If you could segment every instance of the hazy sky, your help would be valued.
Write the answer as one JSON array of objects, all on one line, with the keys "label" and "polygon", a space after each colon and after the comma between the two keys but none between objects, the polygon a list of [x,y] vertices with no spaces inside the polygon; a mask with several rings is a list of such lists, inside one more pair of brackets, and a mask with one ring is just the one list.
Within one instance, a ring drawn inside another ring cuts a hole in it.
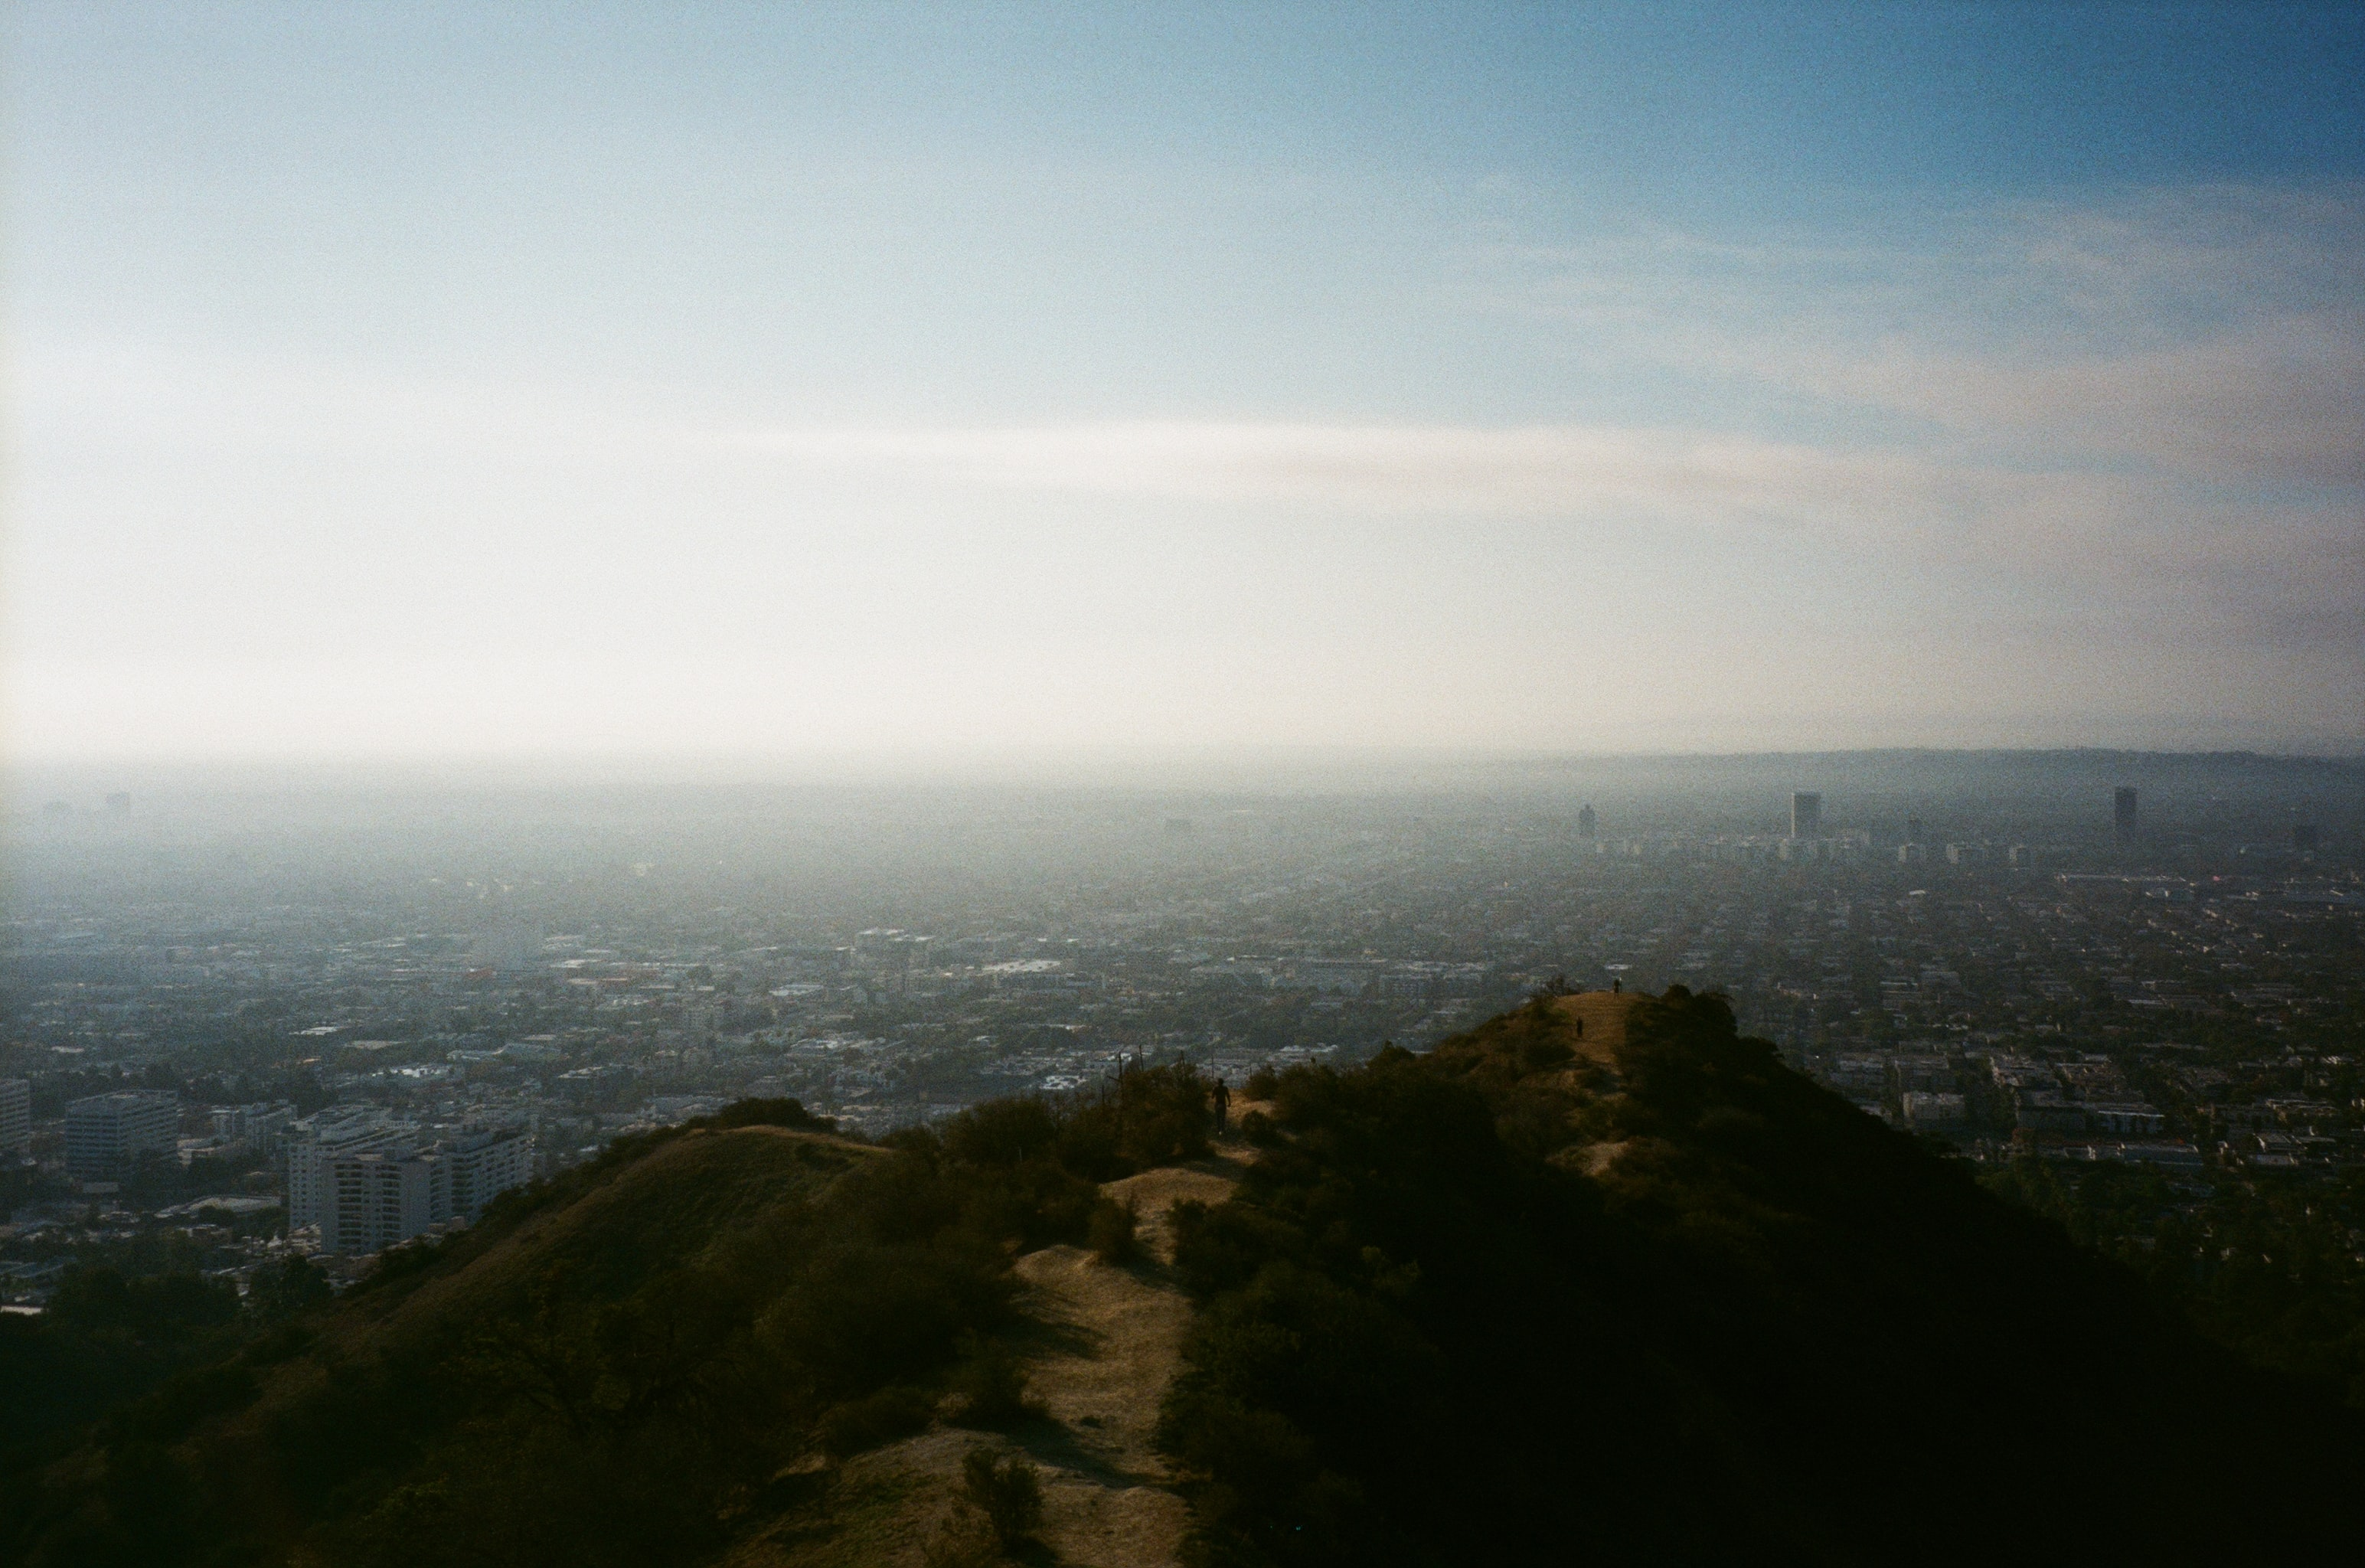
[{"label": "hazy sky", "polygon": [[1242,744],[1651,749],[2065,744],[2359,750],[2365,728],[2365,8],[1347,6],[104,6],[8,7],[6,733],[18,757],[594,752],[777,753]]}]

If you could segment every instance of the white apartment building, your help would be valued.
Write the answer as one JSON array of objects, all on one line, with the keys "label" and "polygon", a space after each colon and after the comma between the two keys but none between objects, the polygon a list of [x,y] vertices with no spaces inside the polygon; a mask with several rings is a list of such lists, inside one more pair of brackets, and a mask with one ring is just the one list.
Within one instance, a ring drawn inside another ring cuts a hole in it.
[{"label": "white apartment building", "polygon": [[496,1195],[531,1182],[533,1174],[535,1145],[532,1133],[521,1128],[472,1129],[439,1144],[437,1153],[448,1170],[448,1215],[476,1220]]},{"label": "white apartment building", "polygon": [[[323,1251],[340,1255],[370,1254],[423,1234],[432,1226],[454,1217],[473,1221],[498,1194],[531,1181],[533,1170],[534,1137],[523,1128],[471,1128],[422,1148],[411,1124],[388,1123],[340,1141],[291,1150],[291,1223],[318,1225]],[[313,1218],[297,1218],[293,1177],[299,1151],[308,1175],[306,1195]],[[362,1147],[382,1134],[391,1140]]]},{"label": "white apartment building", "polygon": [[420,1141],[417,1124],[390,1118],[382,1108],[370,1105],[339,1105],[290,1124],[287,1128],[286,1182],[290,1227],[320,1226],[325,1245],[328,1237],[327,1197],[331,1161],[340,1157],[385,1152],[411,1153]]},{"label": "white apartment building", "polygon": [[338,1255],[372,1254],[423,1233],[437,1220],[438,1198],[449,1193],[441,1180],[445,1170],[432,1155],[375,1152],[329,1153],[317,1157],[322,1250]]}]

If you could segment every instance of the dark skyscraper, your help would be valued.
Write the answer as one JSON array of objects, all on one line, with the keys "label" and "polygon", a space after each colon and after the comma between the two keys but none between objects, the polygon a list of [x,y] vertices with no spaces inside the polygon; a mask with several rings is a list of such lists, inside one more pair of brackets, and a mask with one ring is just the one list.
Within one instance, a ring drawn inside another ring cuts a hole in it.
[{"label": "dark skyscraper", "polygon": [[1905,842],[1917,844],[1924,842],[1924,823],[1918,817],[1909,817],[1906,822],[1905,834]]},{"label": "dark skyscraper", "polygon": [[1791,834],[1792,838],[1810,839],[1820,837],[1821,798],[1821,793],[1801,791],[1793,793],[1791,804]]},{"label": "dark skyscraper", "polygon": [[2132,836],[2137,825],[2138,792],[2135,787],[2122,786],[2114,789],[2113,802],[2113,821],[2115,832],[2121,836]]},{"label": "dark skyscraper", "polygon": [[1597,834],[1597,816],[1595,809],[1589,802],[1581,807],[1577,819],[1577,831],[1580,837],[1593,840]]}]

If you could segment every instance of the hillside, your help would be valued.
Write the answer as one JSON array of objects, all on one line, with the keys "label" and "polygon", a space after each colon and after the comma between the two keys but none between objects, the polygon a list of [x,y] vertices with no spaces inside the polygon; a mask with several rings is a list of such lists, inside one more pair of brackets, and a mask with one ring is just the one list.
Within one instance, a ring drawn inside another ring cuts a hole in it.
[{"label": "hillside", "polygon": [[1615,1561],[1860,1562],[1969,1560],[2036,1551],[2098,1561],[2323,1559],[2352,1543],[2365,1435],[2352,1411],[2237,1363],[2157,1305],[2133,1277],[2072,1248],[2058,1228],[1982,1192],[1967,1175],[1781,1066],[1770,1045],[1738,1037],[1723,1001],[1671,989],[1664,998],[1545,998],[1420,1057],[1389,1051],[1360,1072],[1285,1074],[1239,1193],[1224,1206],[1179,1214],[1179,1260],[1202,1308],[1167,1415],[1168,1440],[1206,1481],[1195,1498],[1207,1561],[1231,1562],[1559,1562],[1579,1552]]},{"label": "hillside", "polygon": [[[1082,1243],[1120,1253],[1132,1238],[1128,1217],[1100,1183],[1207,1154],[1205,1087],[1184,1069],[1133,1072],[1097,1094],[1060,1104],[1003,1102],[875,1148],[835,1137],[790,1102],[744,1103],[712,1122],[626,1143],[555,1182],[501,1201],[478,1226],[436,1247],[403,1249],[333,1306],[251,1344],[237,1361],[175,1382],[111,1417],[74,1452],[8,1475],[0,1506],[0,1561],[48,1564],[656,1564],[833,1558],[824,1548],[858,1526],[835,1561],[918,1561],[935,1540],[890,1527],[883,1557],[857,1539],[879,1520],[833,1517],[841,1500],[907,1515],[947,1512],[951,1500],[906,1473],[851,1500],[835,1484],[868,1454],[929,1429],[949,1434],[953,1473],[963,1448],[1050,1428],[1026,1393],[1026,1359],[1044,1331],[1016,1260]],[[1168,1552],[1182,1518],[1169,1498]],[[1188,1308],[1169,1290],[1176,1329]]]},{"label": "hillside", "polygon": [[1282,1074],[1231,1142],[1211,1148],[1203,1084],[1184,1067],[1134,1073],[1078,1102],[1003,1101],[876,1147],[843,1139],[783,1101],[620,1147],[437,1247],[397,1253],[364,1287],[112,1417],[83,1444],[6,1478],[0,1561],[62,1564],[730,1564],[737,1568],[1028,1562],[1101,1565],[1960,1560],[2035,1551],[2102,1561],[2319,1559],[2355,1528],[2349,1484],[2365,1449],[2355,1416],[2204,1344],[2135,1281],[1740,1039],[1720,999],[1547,997],[1419,1057],[1391,1048],[1362,1070]]}]

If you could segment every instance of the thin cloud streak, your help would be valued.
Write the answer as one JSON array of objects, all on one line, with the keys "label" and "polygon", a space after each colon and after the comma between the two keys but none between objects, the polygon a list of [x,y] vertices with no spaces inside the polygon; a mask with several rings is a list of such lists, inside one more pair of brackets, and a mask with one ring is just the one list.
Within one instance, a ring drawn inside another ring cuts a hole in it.
[{"label": "thin cloud streak", "polygon": [[1452,427],[1166,422],[946,430],[788,429],[720,436],[719,444],[813,468],[879,470],[952,484],[1127,498],[1419,514],[1590,518],[1787,531],[1937,559],[2085,577],[2126,590],[2199,589],[2235,614],[2313,628],[2359,600],[2355,515],[2338,504],[2225,502],[2163,476],[2090,470],[2027,469],[1924,452],[1844,450],[1687,431],[1570,426],[1489,430]]}]

